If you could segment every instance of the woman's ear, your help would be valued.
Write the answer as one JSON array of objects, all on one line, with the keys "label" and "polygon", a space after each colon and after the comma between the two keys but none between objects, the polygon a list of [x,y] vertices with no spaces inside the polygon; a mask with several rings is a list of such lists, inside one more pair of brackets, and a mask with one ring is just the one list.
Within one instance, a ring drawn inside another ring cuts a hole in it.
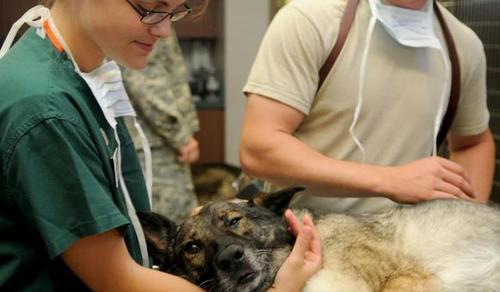
[{"label": "woman's ear", "polygon": [[305,188],[300,186],[295,186],[280,190],[276,192],[269,193],[265,193],[261,192],[256,194],[253,198],[249,200],[249,206],[262,206],[271,210],[280,216],[283,215],[295,193],[305,190]]}]

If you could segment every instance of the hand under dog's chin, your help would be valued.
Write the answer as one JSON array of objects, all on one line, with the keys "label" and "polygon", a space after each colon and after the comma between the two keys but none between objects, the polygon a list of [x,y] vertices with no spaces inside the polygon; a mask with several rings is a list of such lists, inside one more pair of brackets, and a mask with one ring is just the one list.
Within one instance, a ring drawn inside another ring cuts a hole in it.
[{"label": "hand under dog's chin", "polygon": [[264,291],[272,285],[276,274],[280,265],[275,260],[274,256],[269,253],[262,252],[264,253],[251,254],[254,256],[249,256],[246,263],[247,267],[246,269],[236,272],[234,271],[229,274],[218,274],[219,282],[219,286],[223,291],[232,292],[249,292]]},{"label": "hand under dog's chin", "polygon": [[221,282],[222,291],[235,292],[249,292],[264,291],[272,286],[274,279],[274,275],[276,271],[273,272],[266,269],[262,270],[249,272],[241,276],[239,280],[234,283],[234,281],[225,281]]}]

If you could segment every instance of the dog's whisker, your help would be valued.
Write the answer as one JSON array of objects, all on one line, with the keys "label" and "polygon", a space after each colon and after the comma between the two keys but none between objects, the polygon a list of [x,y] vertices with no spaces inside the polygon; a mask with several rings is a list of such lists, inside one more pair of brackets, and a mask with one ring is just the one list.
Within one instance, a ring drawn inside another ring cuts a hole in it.
[{"label": "dog's whisker", "polygon": [[258,249],[260,250],[256,250],[255,253],[257,255],[267,254],[271,254],[272,252],[272,250],[268,249]]},{"label": "dog's whisker", "polygon": [[206,289],[210,287],[211,286],[215,285],[215,280],[216,279],[212,278],[207,280],[199,284],[200,289],[201,288],[205,288]]}]

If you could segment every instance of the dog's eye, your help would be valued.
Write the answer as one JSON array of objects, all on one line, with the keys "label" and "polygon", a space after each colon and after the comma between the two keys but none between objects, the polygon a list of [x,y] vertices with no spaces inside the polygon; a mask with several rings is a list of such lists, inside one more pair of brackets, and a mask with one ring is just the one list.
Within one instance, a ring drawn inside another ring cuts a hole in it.
[{"label": "dog's eye", "polygon": [[235,217],[235,218],[224,220],[226,221],[226,225],[230,227],[236,227],[240,221],[242,217]]},{"label": "dog's eye", "polygon": [[195,254],[199,252],[201,249],[201,248],[197,243],[193,242],[187,242],[184,247],[184,251],[191,254]]}]

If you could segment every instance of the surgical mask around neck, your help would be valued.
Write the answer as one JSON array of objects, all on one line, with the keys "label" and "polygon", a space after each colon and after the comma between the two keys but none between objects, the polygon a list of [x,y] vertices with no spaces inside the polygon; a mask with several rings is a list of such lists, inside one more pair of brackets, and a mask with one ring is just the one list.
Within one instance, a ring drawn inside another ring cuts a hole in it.
[{"label": "surgical mask around neck", "polygon": [[427,1],[427,2],[422,10],[416,10],[401,8],[396,6],[383,4],[380,0],[369,0],[370,7],[373,15],[375,17],[382,23],[385,29],[392,37],[395,40],[403,46],[412,47],[426,47],[438,49],[441,49],[441,43],[434,33],[433,24],[433,8],[432,1]]},{"label": "surgical mask around neck", "polygon": [[144,265],[149,267],[149,259],[143,232],[130,197],[123,175],[121,164],[120,140],[118,135],[116,118],[121,117],[130,116],[134,118],[134,125],[138,132],[141,138],[142,146],[145,156],[145,162],[146,168],[145,173],[146,183],[150,204],[152,203],[152,161],[150,147],[144,132],[136,119],[136,114],[131,104],[123,84],[121,71],[118,65],[113,61],[107,61],[97,68],[89,72],[82,72],[75,60],[70,50],[58,30],[50,14],[50,10],[42,5],[37,5],[29,10],[17,21],[13,25],[0,51],[0,58],[6,55],[13,42],[18,31],[24,23],[36,28],[37,34],[42,38],[46,38],[47,34],[55,37],[52,43],[58,42],[57,47],[60,45],[73,63],[75,71],[87,84],[95,98],[109,126],[113,129],[114,137],[118,145],[113,157],[116,188],[120,187],[124,194],[128,213],[138,238]]},{"label": "surgical mask around neck", "polygon": [[434,122],[432,155],[437,155],[437,146],[436,142],[438,134],[444,114],[445,106],[448,101],[447,89],[451,83],[451,69],[445,52],[433,30],[433,9],[432,0],[429,0],[423,11],[418,11],[400,8],[393,6],[385,5],[378,0],[368,0],[372,12],[367,31],[365,44],[363,51],[360,69],[360,79],[358,83],[358,95],[357,102],[349,132],[351,137],[362,154],[362,158],[361,162],[365,162],[366,158],[366,152],[362,143],[356,135],[354,130],[359,118],[362,106],[365,87],[365,75],[367,68],[367,61],[374,32],[377,21],[379,21],[392,38],[397,41],[400,45],[417,49],[428,48],[436,49],[440,52],[445,70],[445,79],[438,103],[438,110]]},{"label": "surgical mask around neck", "polygon": [[109,61],[104,63],[99,67],[92,71],[87,73],[80,72],[79,74],[85,81],[91,90],[103,112],[109,125],[114,128],[116,127],[116,122],[115,118],[125,116],[131,116],[135,118],[136,114],[131,104],[123,83],[121,71],[118,65],[113,61]]},{"label": "surgical mask around neck", "polygon": [[[116,129],[117,123],[115,118],[128,116],[134,118],[134,125],[141,139],[142,147],[145,159],[145,173],[146,183],[150,204],[152,204],[152,157],[149,143],[140,124],[137,122],[136,113],[133,108],[123,83],[122,73],[118,65],[113,61],[109,61],[104,63],[99,67],[92,71],[87,73],[79,72],[79,74],[85,81],[91,90],[105,117],[109,125],[113,128],[115,135],[115,140],[120,142]],[[122,172],[114,172],[119,175]],[[120,158],[119,161],[121,165]]]}]

